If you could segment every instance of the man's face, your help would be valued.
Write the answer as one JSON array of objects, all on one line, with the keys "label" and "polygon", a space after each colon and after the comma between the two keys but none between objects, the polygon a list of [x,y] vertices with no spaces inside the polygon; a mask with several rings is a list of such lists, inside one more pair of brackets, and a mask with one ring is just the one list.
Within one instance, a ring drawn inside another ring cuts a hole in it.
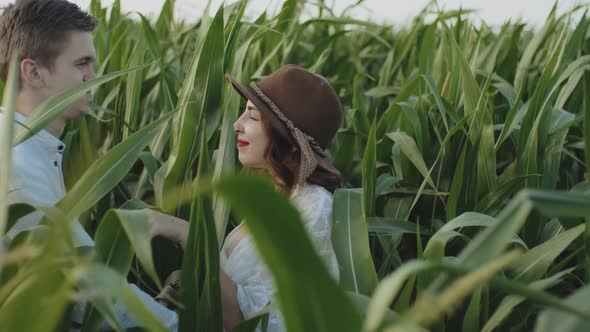
[{"label": "man's face", "polygon": [[[91,32],[71,31],[67,39],[61,52],[56,58],[52,70],[41,65],[38,69],[43,83],[39,91],[42,95],[43,99],[47,99],[83,82],[94,79],[96,77],[93,66],[96,58]],[[89,90],[84,96],[71,105],[69,109],[64,112],[62,118],[67,120],[79,117],[89,113],[92,96]]]}]

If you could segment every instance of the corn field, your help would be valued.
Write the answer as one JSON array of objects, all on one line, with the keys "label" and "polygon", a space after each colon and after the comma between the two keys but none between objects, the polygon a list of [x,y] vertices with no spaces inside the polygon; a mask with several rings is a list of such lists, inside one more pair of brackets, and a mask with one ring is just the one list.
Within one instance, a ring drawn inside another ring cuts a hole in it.
[{"label": "corn field", "polygon": [[[276,280],[278,300],[288,331],[542,331],[590,331],[590,171],[590,20],[588,3],[559,15],[555,6],[541,27],[535,28],[517,20],[495,27],[470,21],[470,11],[441,11],[434,1],[402,28],[352,19],[346,12],[338,16],[323,2],[285,1],[278,13],[245,18],[248,0],[220,7],[215,14],[190,23],[174,19],[174,0],[167,0],[155,19],[123,13],[118,0],[107,10],[99,0],[93,0],[88,11],[101,22],[94,34],[98,79],[85,83],[47,101],[26,122],[27,128],[1,129],[17,145],[59,117],[70,104],[91,88],[94,96],[92,115],[69,122],[62,138],[66,145],[64,168],[67,196],[54,207],[45,209],[44,227],[20,234],[0,256],[0,331],[67,331],[69,314],[76,300],[89,300],[82,331],[96,331],[105,320],[116,330],[123,330],[112,308],[116,297],[149,332],[167,330],[127,287],[128,280],[155,296],[171,271],[182,268],[180,331],[222,331],[219,273],[219,248],[226,233],[245,219],[261,255]],[[334,193],[332,241],[340,264],[340,284],[336,284],[313,250],[296,209],[265,180],[242,174],[236,158],[236,140],[232,125],[245,104],[224,79],[226,72],[243,83],[258,80],[286,63],[298,64],[326,77],[340,96],[345,119],[327,153],[344,178],[344,187]],[[186,252],[160,238],[151,241],[144,219],[146,206],[191,221]],[[35,208],[24,204],[7,205],[10,145],[0,149],[0,234]],[[78,218],[97,243],[91,256],[75,252],[66,228],[69,221]],[[12,112],[19,80],[13,72],[2,89],[4,109]],[[266,320],[264,313],[240,324],[238,331],[253,331]],[[307,19],[304,9],[313,8],[316,15]]]}]

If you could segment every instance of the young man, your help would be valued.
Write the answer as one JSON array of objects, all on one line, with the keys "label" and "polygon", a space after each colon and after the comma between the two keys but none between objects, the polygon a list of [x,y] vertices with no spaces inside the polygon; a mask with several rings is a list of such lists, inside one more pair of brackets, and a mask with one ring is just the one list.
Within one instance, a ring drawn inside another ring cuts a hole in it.
[{"label": "young man", "polygon": [[[82,11],[78,6],[65,0],[16,0],[16,2],[6,7],[0,16],[0,78],[5,82],[11,55],[17,52],[20,58],[20,84],[15,115],[15,120],[22,123],[45,100],[83,82],[94,79],[95,75],[93,67],[96,57],[92,37],[92,33],[98,24],[95,18]],[[66,146],[59,139],[63,132],[67,120],[83,116],[90,111],[89,105],[93,96],[88,92],[45,129],[12,149],[12,170],[10,182],[9,203],[25,203],[38,207],[51,207],[63,198],[66,192],[62,172],[62,154]],[[172,330],[177,330],[178,318],[175,312],[164,307],[134,285],[130,285],[147,306]],[[18,233],[36,227],[43,215],[38,211],[20,219],[6,234],[8,239],[14,238]],[[95,243],[77,221],[72,224],[72,232],[75,246],[79,248],[91,248]],[[152,234],[168,236],[166,227],[156,226],[158,220],[165,217],[161,214],[154,213],[149,216],[152,227]],[[117,304],[115,309],[125,327],[132,327],[137,325],[121,305]],[[183,223],[172,217],[168,217],[168,222]],[[79,316],[80,306],[74,312],[74,316]],[[80,319],[74,317],[74,326]],[[0,111],[0,121],[4,117]]]}]

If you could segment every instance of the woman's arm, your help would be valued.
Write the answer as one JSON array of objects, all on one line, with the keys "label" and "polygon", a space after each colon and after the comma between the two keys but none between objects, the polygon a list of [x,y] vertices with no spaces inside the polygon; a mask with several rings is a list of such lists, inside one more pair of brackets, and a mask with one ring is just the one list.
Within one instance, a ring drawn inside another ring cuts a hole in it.
[{"label": "woman's arm", "polygon": [[244,318],[239,306],[237,296],[237,287],[236,285],[223,269],[220,269],[220,281],[222,302],[223,320],[224,329],[227,331],[230,331],[238,325]]},{"label": "woman's arm", "polygon": [[146,209],[150,226],[150,233],[152,238],[156,236],[162,236],[171,241],[176,242],[184,251],[187,243],[189,228],[189,223],[185,220],[150,209]]},{"label": "woman's arm", "polygon": [[[156,211],[152,210],[147,211],[150,227],[150,232],[152,236],[162,236],[179,244],[185,250],[188,237],[189,223],[179,218]],[[224,330],[230,331],[245,318],[240,309],[237,298],[237,286],[224,270],[220,268],[220,280],[222,303]]]}]

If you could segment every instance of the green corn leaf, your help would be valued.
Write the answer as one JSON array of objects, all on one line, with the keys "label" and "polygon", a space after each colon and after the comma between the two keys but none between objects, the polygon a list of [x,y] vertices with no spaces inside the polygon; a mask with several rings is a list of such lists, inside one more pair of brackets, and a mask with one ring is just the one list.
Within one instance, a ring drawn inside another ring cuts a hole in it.
[{"label": "green corn leaf", "polygon": [[63,211],[66,211],[70,219],[75,218],[90,208],[117,185],[126,175],[138,158],[140,154],[157,132],[160,126],[167,122],[174,113],[170,112],[165,116],[143,128],[118,145],[113,148],[106,154],[100,158],[86,171],[82,177],[66,195],[58,205]]},{"label": "green corn leaf", "polygon": [[362,196],[363,198],[363,193],[357,189],[339,189],[334,193],[333,214],[332,241],[337,258],[339,262],[340,272],[340,284],[347,290],[366,295],[371,295],[377,284],[377,277],[373,261],[370,253],[366,215],[364,213]]},{"label": "green corn leaf", "polygon": [[81,97],[88,91],[93,88],[110,81],[118,77],[134,71],[141,70],[149,65],[143,65],[138,67],[123,70],[116,72],[110,73],[90,81],[85,82],[69,89],[58,95],[51,97],[36,108],[31,115],[27,117],[22,127],[17,130],[14,145],[18,145],[38,132],[46,128],[49,124],[58,119],[61,114],[66,111],[69,106]]},{"label": "green corn leaf", "polygon": [[[11,153],[14,129],[14,112],[16,112],[16,104],[19,85],[19,57],[13,55],[10,62],[9,71],[2,101],[2,111],[0,115],[0,123],[1,133],[0,156],[2,156],[0,162],[0,169],[4,170],[0,173],[0,237],[3,237],[7,228],[7,219],[9,214],[8,205],[8,193],[10,189],[9,185],[11,170]],[[0,258],[3,253],[0,249]]]}]

